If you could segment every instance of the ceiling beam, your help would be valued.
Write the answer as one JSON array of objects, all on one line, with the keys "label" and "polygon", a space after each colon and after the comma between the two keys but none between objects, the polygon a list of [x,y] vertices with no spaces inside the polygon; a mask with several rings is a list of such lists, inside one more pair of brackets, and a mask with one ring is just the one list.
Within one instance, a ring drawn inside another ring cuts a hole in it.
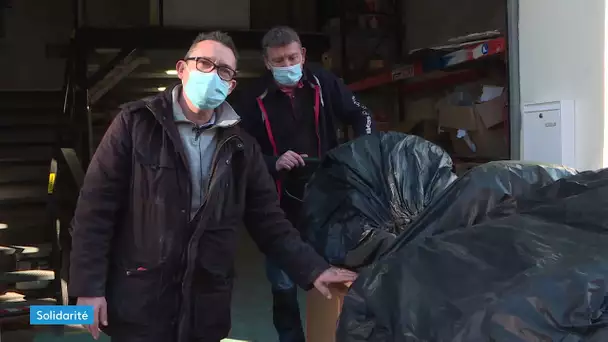
[{"label": "ceiling beam", "polygon": [[[151,49],[186,49],[191,45],[192,41],[200,32],[215,30],[222,28],[181,28],[159,27],[127,28],[93,28],[87,27],[78,29],[75,35],[77,43],[89,50],[104,48],[116,49],[133,48],[146,50]],[[239,50],[259,50],[262,38],[266,32],[265,30],[229,30],[222,30],[230,35]],[[327,35],[320,33],[313,33],[299,32],[302,43],[306,48],[311,58],[318,58],[329,49],[329,39]]]}]

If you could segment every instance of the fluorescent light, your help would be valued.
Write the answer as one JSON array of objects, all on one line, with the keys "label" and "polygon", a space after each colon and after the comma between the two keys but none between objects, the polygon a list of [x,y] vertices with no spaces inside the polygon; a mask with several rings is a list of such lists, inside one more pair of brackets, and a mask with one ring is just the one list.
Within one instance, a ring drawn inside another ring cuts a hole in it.
[{"label": "fluorescent light", "polygon": [[167,90],[166,89],[166,87],[159,87],[156,89],[160,92]]},{"label": "fluorescent light", "polygon": [[0,223],[0,229],[6,229],[8,228],[8,224],[4,223]]},{"label": "fluorescent light", "polygon": [[164,72],[168,75],[177,75],[177,70],[167,70]]}]

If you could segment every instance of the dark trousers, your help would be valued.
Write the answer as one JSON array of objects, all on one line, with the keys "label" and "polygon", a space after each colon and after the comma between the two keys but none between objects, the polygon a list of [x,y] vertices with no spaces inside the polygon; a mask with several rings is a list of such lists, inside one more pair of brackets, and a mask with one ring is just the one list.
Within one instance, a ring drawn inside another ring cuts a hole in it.
[{"label": "dark trousers", "polygon": [[[285,272],[272,260],[266,260],[266,274],[271,286],[273,297],[273,322],[279,338],[279,342],[305,342],[305,337],[300,312],[297,287]],[[284,195],[282,201],[281,206],[285,212],[288,220],[295,226],[301,209],[301,203]],[[302,195],[303,188],[290,186],[291,193],[299,197]]]},{"label": "dark trousers", "polygon": [[298,300],[298,293],[297,288],[286,273],[281,270],[272,260],[267,260],[266,267],[267,277],[271,284],[273,299],[273,323],[279,337],[279,342],[304,342],[305,340],[300,314],[300,310]]}]

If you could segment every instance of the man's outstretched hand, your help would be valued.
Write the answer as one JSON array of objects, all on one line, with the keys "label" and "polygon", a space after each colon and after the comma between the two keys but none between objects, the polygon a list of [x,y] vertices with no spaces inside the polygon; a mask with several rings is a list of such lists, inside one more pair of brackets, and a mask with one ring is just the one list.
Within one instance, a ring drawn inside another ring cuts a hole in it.
[{"label": "man's outstretched hand", "polygon": [[314,282],[314,287],[322,294],[327,298],[330,299],[332,298],[331,292],[329,286],[333,284],[345,284],[353,282],[357,278],[357,274],[351,271],[334,267],[331,267],[322,273]]}]

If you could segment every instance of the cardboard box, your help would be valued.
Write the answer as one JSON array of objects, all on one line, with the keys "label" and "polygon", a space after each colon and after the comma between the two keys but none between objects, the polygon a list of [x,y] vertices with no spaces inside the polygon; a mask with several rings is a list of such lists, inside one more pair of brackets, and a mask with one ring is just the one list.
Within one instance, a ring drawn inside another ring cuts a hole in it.
[{"label": "cardboard box", "polygon": [[405,118],[403,122],[397,125],[397,131],[406,133],[410,133],[414,127],[424,121],[428,121],[432,122],[436,121],[438,117],[437,106],[437,99],[432,97],[426,97],[408,101],[406,103]]},{"label": "cardboard box", "polygon": [[338,320],[342,309],[343,300],[349,288],[332,288],[332,299],[328,299],[315,289],[311,290],[307,293],[306,314],[306,340],[313,342],[336,342],[335,338]]},{"label": "cardboard box", "polygon": [[460,156],[465,156],[491,158],[508,158],[509,147],[506,128],[503,124],[505,120],[507,95],[503,91],[501,95],[490,100],[470,105],[453,105],[448,98],[441,100],[438,106],[438,118],[440,129],[448,131],[451,137],[454,153]]}]

